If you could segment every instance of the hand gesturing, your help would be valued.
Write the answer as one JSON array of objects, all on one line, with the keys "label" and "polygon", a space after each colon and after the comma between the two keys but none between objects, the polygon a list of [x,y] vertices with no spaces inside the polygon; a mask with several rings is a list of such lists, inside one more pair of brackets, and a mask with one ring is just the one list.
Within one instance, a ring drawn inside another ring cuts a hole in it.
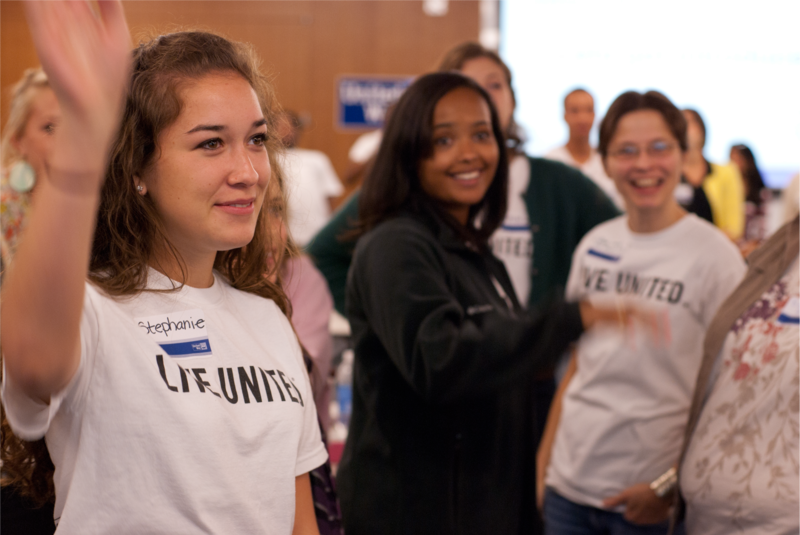
[{"label": "hand gesturing", "polygon": [[[30,1],[26,1],[26,12],[34,43],[40,60],[61,107],[64,119],[58,133],[50,167],[63,172],[52,178],[60,182],[57,186],[77,192],[85,191],[86,186],[99,187],[109,147],[119,126],[127,87],[130,81],[130,37],[120,1],[99,1],[99,13],[95,13],[87,1]],[[69,177],[76,174],[83,175],[81,179]],[[88,175],[92,175],[95,180],[89,180]]]}]

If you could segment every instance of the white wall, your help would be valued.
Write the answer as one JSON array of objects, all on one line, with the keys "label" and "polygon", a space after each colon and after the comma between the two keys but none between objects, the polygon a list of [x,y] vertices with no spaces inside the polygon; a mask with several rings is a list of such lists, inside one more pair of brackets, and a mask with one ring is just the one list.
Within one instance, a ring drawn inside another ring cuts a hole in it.
[{"label": "white wall", "polygon": [[513,70],[518,103],[517,118],[529,135],[527,150],[537,156],[566,141],[567,130],[562,118],[563,97],[571,88],[582,86],[594,93],[598,124],[612,100],[624,90],[659,89],[680,107],[695,107],[704,117],[709,132],[706,153],[711,161],[727,161],[730,146],[741,141],[752,148],[770,186],[781,187],[800,166],[800,0],[761,0],[757,2],[736,0],[501,0],[501,54]]}]

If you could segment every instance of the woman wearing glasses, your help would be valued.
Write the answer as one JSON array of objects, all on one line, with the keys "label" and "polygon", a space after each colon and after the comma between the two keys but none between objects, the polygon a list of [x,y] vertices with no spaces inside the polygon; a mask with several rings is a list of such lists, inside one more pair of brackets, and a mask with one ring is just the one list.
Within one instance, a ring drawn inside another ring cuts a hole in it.
[{"label": "woman wearing glasses", "polygon": [[601,329],[586,334],[579,342],[566,377],[553,404],[539,455],[539,472],[547,487],[542,508],[548,534],[578,534],[667,533],[671,487],[675,483],[670,470],[676,463],[702,351],[701,346],[706,328],[717,308],[744,275],[744,264],[735,246],[717,228],[682,209],[674,198],[686,149],[686,121],[681,112],[662,94],[652,91],[642,94],[630,91],[618,96],[601,125],[599,149],[606,169],[626,202],[627,214],[596,227],[584,237],[575,252],[567,288],[568,300],[587,300],[595,306],[637,306],[660,314],[671,327],[671,336],[657,345],[640,333]]}]

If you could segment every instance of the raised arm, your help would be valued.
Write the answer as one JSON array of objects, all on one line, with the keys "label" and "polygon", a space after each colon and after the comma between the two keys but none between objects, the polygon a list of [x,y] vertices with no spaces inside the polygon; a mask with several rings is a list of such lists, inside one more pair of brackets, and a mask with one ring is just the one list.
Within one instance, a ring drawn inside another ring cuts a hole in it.
[{"label": "raised arm", "polygon": [[95,15],[88,2],[47,2],[27,1],[26,12],[33,39],[41,62],[61,107],[63,119],[57,130],[54,149],[38,185],[26,231],[3,283],[0,328],[6,372],[28,395],[47,401],[52,394],[65,386],[74,374],[79,363],[80,348],[79,327],[94,224],[109,148],[119,124],[130,73],[130,38],[120,2],[98,1],[99,13]]}]

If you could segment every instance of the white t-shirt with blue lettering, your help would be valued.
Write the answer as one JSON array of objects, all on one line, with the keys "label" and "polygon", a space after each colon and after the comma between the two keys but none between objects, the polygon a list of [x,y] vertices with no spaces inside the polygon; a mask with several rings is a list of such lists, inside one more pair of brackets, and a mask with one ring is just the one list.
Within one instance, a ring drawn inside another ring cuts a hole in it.
[{"label": "white t-shirt with blue lettering", "polygon": [[662,315],[670,326],[669,340],[655,343],[642,326],[636,326],[626,335],[616,327],[594,329],[584,334],[577,345],[577,370],[563,396],[561,417],[546,478],[547,485],[574,503],[602,508],[602,501],[637,483],[651,482],[677,462],[697,374],[702,358],[702,345],[707,327],[723,300],[735,289],[745,273],[745,264],[737,248],[717,228],[689,213],[668,228],[654,233],[633,233],[625,215],[601,224],[588,232],[575,251],[567,287],[568,301],[589,300],[592,304],[612,308],[622,301]]},{"label": "white t-shirt with blue lettering", "polygon": [[527,307],[531,289],[531,272],[534,249],[533,234],[531,230],[527,207],[524,200],[524,195],[528,188],[530,180],[530,163],[524,155],[513,157],[509,165],[508,204],[506,214],[503,223],[492,235],[490,241],[493,254],[504,263],[519,301],[523,307]]},{"label": "white t-shirt with blue lettering", "polygon": [[[2,394],[9,421],[17,436],[27,439],[45,438],[55,466],[56,505],[55,512],[59,534],[222,533],[291,534],[295,507],[295,478],[321,465],[328,457],[320,436],[315,407],[297,339],[289,323],[274,302],[232,288],[216,274],[213,286],[207,289],[186,287],[171,293],[144,292],[130,299],[112,299],[87,282],[81,326],[81,362],[72,382],[47,405],[28,398],[6,376]],[[150,269],[148,288],[171,288],[170,280]]]}]

